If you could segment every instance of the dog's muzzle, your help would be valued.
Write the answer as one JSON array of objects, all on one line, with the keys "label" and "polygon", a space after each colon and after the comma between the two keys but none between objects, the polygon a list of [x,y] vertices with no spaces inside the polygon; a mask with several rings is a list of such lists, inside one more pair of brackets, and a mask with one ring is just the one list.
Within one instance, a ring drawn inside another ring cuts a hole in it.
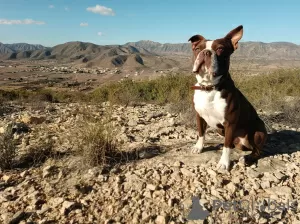
[{"label": "dog's muzzle", "polygon": [[196,74],[203,73],[209,73],[213,75],[216,72],[210,67],[212,67],[213,57],[214,59],[214,54],[211,50],[205,49],[198,54],[195,60],[193,68],[193,73],[198,73]]}]

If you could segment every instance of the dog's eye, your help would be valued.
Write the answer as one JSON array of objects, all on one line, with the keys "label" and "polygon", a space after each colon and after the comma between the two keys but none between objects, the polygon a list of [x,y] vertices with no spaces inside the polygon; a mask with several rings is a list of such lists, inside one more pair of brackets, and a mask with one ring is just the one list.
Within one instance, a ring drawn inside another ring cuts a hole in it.
[{"label": "dog's eye", "polygon": [[200,50],[200,48],[196,48],[193,50],[198,51]]}]

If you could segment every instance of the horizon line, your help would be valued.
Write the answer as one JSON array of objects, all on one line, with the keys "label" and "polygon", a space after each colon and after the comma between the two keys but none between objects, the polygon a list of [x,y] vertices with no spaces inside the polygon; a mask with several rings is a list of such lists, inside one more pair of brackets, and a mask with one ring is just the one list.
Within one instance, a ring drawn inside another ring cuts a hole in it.
[{"label": "horizon line", "polygon": [[[164,45],[165,44],[188,44],[191,42],[173,42],[175,43],[169,42],[164,42],[164,43],[156,41],[149,40],[145,40],[134,41],[130,41],[122,44],[97,44],[93,42],[83,41],[77,40],[73,40],[61,43],[48,46],[41,44],[32,43],[24,42],[16,42],[4,43],[0,41],[0,44],[6,45],[7,44],[23,44],[36,45],[40,45],[46,48],[50,48],[54,47],[58,45],[62,45],[64,44],[78,42],[83,43],[87,43],[94,44],[100,46],[118,46],[125,45],[131,43],[135,43],[143,41],[147,41]],[[250,41],[241,41],[238,43],[246,43],[253,42],[266,44],[279,43],[288,43],[293,44],[299,46],[300,44],[300,43],[298,43],[287,41],[273,41],[269,42],[253,40],[248,40]]]}]

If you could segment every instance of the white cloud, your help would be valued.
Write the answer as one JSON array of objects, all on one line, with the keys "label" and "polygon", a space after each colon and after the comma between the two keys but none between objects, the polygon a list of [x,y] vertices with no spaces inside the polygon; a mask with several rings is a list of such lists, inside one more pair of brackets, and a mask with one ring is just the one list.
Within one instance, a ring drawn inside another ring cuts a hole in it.
[{"label": "white cloud", "polygon": [[40,21],[36,21],[31,19],[17,20],[0,19],[0,25],[29,25],[33,24],[38,25],[44,25],[45,23],[46,22]]},{"label": "white cloud", "polygon": [[88,7],[86,10],[90,12],[97,13],[95,14],[100,14],[106,16],[114,16],[115,14],[115,12],[110,8],[104,7],[106,6],[97,5],[94,7]]},{"label": "white cloud", "polygon": [[55,8],[55,6],[53,5],[49,5],[50,10],[51,9]]},{"label": "white cloud", "polygon": [[90,24],[86,23],[82,22],[81,24],[80,22],[80,26],[88,26]]},{"label": "white cloud", "polygon": [[103,36],[103,33],[102,32],[98,32],[97,35],[99,36]]},{"label": "white cloud", "polygon": [[70,11],[70,8],[68,7],[63,8],[66,10],[64,11]]}]

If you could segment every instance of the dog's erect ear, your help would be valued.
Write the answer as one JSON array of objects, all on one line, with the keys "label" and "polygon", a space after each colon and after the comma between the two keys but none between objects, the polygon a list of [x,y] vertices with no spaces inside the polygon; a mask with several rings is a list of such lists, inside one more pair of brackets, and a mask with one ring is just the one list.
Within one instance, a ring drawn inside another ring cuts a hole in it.
[{"label": "dog's erect ear", "polygon": [[232,39],[231,40],[231,41],[233,45],[235,51],[238,47],[238,41],[242,38],[243,34],[243,26],[241,25],[239,26],[228,33],[225,37],[226,38]]},{"label": "dog's erect ear", "polygon": [[199,35],[195,35],[191,37],[188,41],[191,41],[192,45],[192,49],[194,50],[196,46],[197,46],[199,42],[206,40],[205,39],[203,36]]}]

